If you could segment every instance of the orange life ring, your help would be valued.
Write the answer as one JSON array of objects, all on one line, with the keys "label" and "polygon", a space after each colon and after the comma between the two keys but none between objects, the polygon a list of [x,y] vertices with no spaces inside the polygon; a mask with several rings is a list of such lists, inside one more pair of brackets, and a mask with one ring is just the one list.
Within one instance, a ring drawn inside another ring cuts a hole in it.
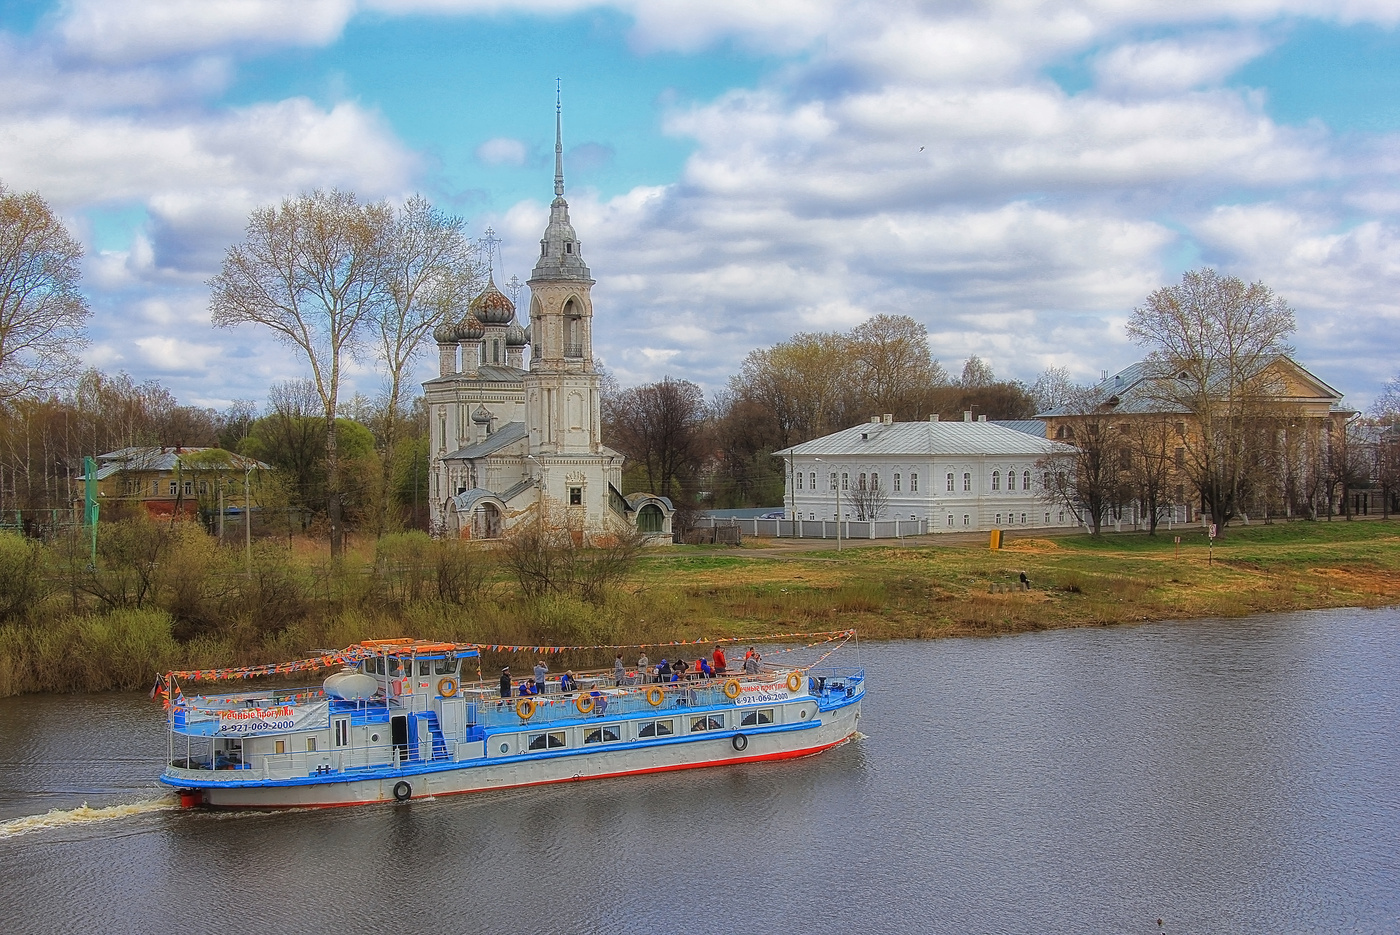
[{"label": "orange life ring", "polygon": [[583,693],[576,699],[575,704],[579,712],[583,714],[587,714],[594,710],[595,705],[595,701],[591,694]]},{"label": "orange life ring", "polygon": [[661,688],[654,686],[647,690],[646,695],[646,699],[651,706],[659,706],[664,699],[664,693]]},{"label": "orange life ring", "polygon": [[519,699],[516,703],[515,710],[518,716],[525,720],[530,719],[534,714],[536,710],[536,701],[532,698],[527,697]]},{"label": "orange life ring", "polygon": [[445,698],[450,698],[455,696],[458,691],[457,681],[449,676],[440,680],[437,686],[438,693]]},{"label": "orange life ring", "polygon": [[794,671],[789,674],[786,683],[787,687],[790,692],[796,693],[801,689],[803,681],[801,673]]},{"label": "orange life ring", "polygon": [[726,697],[732,700],[738,697],[742,690],[742,687],[737,679],[729,678],[724,685],[723,690]]}]

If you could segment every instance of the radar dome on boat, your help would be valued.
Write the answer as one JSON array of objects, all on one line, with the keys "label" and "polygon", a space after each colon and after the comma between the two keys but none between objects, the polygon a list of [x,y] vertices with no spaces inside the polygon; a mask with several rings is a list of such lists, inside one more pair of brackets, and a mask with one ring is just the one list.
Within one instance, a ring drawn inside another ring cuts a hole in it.
[{"label": "radar dome on boat", "polygon": [[323,689],[328,696],[342,700],[351,701],[369,700],[378,691],[378,681],[371,676],[352,669],[345,669],[326,678],[323,683]]}]

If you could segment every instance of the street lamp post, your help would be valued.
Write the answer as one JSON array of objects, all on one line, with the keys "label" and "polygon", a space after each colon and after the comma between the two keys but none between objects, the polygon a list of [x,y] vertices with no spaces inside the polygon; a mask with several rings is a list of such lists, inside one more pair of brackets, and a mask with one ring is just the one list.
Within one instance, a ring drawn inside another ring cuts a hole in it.
[{"label": "street lamp post", "polygon": [[[833,474],[833,481],[832,485],[835,501],[836,531],[836,547],[839,552],[841,549],[841,516],[839,479]],[[814,458],[815,461],[830,465],[820,458]]]}]

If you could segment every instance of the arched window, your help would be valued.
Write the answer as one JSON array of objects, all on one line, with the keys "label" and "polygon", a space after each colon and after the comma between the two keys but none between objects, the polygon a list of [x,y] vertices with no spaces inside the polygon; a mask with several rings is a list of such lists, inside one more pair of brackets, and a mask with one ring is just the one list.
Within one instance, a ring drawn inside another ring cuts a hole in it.
[{"label": "arched window", "polygon": [[830,474],[830,489],[835,492],[838,489],[837,474],[834,472]]},{"label": "arched window", "polygon": [[971,473],[963,473],[963,492],[971,492]]},{"label": "arched window", "polygon": [[860,490],[865,490],[867,486],[867,477],[866,473],[862,472],[859,475],[859,482],[858,480]]},{"label": "arched window", "polygon": [[963,518],[963,526],[970,526],[970,515],[964,513]]},{"label": "arched window", "polygon": [[916,493],[918,492],[918,474],[913,472],[910,476],[910,491]]},{"label": "arched window", "polygon": [[952,473],[948,473],[946,477],[946,488],[948,492],[953,492],[955,488],[955,475]]},{"label": "arched window", "polygon": [[1022,489],[1028,492],[1031,488],[1031,474],[1029,470],[1023,471],[1022,482]]},{"label": "arched window", "polygon": [[813,491],[817,491],[817,481],[815,472],[810,472],[809,477],[809,488]]},{"label": "arched window", "polygon": [[802,490],[803,488],[804,477],[802,472],[797,472],[795,478],[795,490]]},{"label": "arched window", "polygon": [[664,525],[664,515],[659,507],[655,504],[647,504],[639,511],[637,519],[637,526],[640,531],[646,533],[659,533],[663,531]]},{"label": "arched window", "polygon": [[872,473],[871,478],[871,488],[878,490],[879,488],[879,477],[878,473]]},{"label": "arched window", "polygon": [[1016,489],[1016,473],[1013,469],[1007,472],[1007,491],[1013,491]]},{"label": "arched window", "polygon": [[893,476],[893,490],[897,492],[901,491],[901,474],[897,471]]},{"label": "arched window", "polygon": [[991,478],[991,489],[994,491],[1000,491],[1000,471],[993,471]]}]

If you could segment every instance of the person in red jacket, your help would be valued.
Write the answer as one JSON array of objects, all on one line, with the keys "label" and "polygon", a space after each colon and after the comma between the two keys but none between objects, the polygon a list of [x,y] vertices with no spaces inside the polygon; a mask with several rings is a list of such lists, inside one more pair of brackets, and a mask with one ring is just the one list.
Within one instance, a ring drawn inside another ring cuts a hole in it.
[{"label": "person in red jacket", "polygon": [[727,668],[727,663],[725,655],[721,647],[717,644],[714,649],[712,656],[712,664],[713,672],[715,677],[721,677],[726,674]]}]

